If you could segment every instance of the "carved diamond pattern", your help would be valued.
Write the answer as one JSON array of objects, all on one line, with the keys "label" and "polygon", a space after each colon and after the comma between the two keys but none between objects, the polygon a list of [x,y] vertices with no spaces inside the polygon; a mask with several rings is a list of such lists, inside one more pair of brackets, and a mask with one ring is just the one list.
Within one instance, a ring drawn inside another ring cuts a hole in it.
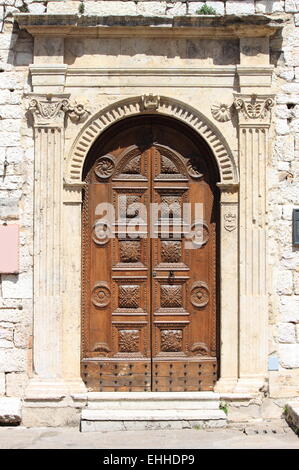
[{"label": "carved diamond pattern", "polygon": [[141,252],[140,242],[138,241],[121,241],[119,242],[120,252],[120,261],[124,263],[129,263],[140,262]]},{"label": "carved diamond pattern", "polygon": [[162,262],[172,263],[176,263],[180,261],[181,259],[181,242],[179,241],[162,241],[161,244],[161,258]]},{"label": "carved diamond pattern", "polygon": [[138,308],[140,304],[140,286],[136,285],[121,285],[119,288],[119,307],[122,308]]},{"label": "carved diamond pattern", "polygon": [[121,352],[125,352],[130,353],[139,351],[139,330],[119,330],[119,351]]},{"label": "carved diamond pattern", "polygon": [[168,308],[175,308],[182,307],[183,298],[182,297],[182,286],[180,285],[171,286],[169,285],[161,285],[161,307]]},{"label": "carved diamond pattern", "polygon": [[177,352],[182,351],[182,347],[183,333],[181,329],[171,329],[169,330],[161,330],[161,351],[166,352]]},{"label": "carved diamond pattern", "polygon": [[141,172],[141,156],[139,155],[129,160],[129,161],[125,166],[122,171],[123,174],[140,174]]},{"label": "carved diamond pattern", "polygon": [[179,173],[175,164],[168,158],[164,156],[161,156],[161,173],[164,174],[177,174]]},{"label": "carved diamond pattern", "polygon": [[180,218],[181,216],[181,198],[176,196],[163,196],[161,199],[161,217],[164,218]]}]

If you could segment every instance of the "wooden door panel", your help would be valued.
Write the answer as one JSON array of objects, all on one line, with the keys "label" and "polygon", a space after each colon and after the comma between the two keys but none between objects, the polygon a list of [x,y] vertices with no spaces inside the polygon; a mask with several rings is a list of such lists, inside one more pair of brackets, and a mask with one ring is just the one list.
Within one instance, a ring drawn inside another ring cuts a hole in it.
[{"label": "wooden door panel", "polygon": [[[175,391],[212,390],[217,377],[216,342],[216,233],[215,202],[207,167],[193,143],[176,131],[151,124],[131,130],[126,130],[118,137],[114,146],[109,144],[94,161],[87,175],[83,209],[82,303],[83,319],[83,343],[82,376],[89,389],[102,391]],[[116,219],[108,231],[103,214],[98,205],[104,202],[111,202]],[[191,202],[191,232],[182,233],[190,221],[185,219],[184,206]],[[202,212],[195,212],[195,204],[202,204]]]}]

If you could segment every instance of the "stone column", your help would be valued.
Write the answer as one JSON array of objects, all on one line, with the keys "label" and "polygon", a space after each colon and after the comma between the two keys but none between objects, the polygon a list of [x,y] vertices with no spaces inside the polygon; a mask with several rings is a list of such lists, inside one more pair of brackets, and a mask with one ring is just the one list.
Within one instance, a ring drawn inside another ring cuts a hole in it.
[{"label": "stone column", "polygon": [[238,300],[239,296],[238,285],[238,191],[239,184],[232,184],[218,183],[221,193],[221,198],[220,202],[221,208],[221,270],[220,287],[221,285],[220,304],[221,317],[220,319],[221,345],[220,349],[221,353],[220,364],[220,378],[215,387],[215,391],[220,392],[233,392],[238,379]]},{"label": "stone column", "polygon": [[240,295],[239,318],[239,378],[236,391],[241,392],[258,392],[264,383],[267,369],[267,326],[268,322],[267,255],[267,189],[266,176],[269,151],[268,144],[271,115],[271,108],[274,103],[272,95],[258,95],[236,94],[234,103],[239,116],[239,159],[240,181],[240,206],[239,243]]},{"label": "stone column", "polygon": [[64,133],[65,113],[71,109],[68,99],[69,94],[58,94],[44,95],[31,93],[30,98],[29,109],[32,113],[35,139],[35,145],[34,228],[34,324],[33,365],[34,377],[30,382],[25,395],[30,398],[49,396],[63,396],[67,394],[67,385],[64,379],[62,355],[63,343],[63,257],[63,189]]}]

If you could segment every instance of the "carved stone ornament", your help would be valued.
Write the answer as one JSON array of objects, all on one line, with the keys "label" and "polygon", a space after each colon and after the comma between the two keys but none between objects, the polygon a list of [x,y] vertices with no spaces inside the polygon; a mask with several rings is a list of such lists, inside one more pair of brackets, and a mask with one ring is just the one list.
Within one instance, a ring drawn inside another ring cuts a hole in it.
[{"label": "carved stone ornament", "polygon": [[90,111],[86,109],[85,105],[79,103],[75,100],[73,104],[69,103],[67,111],[70,118],[72,122],[77,123],[81,123],[85,121],[88,117],[90,115]]},{"label": "carved stone ornament", "polygon": [[150,94],[146,94],[141,97],[141,102],[143,110],[148,111],[157,111],[158,108],[160,103],[160,97],[157,95]]},{"label": "carved stone ornament", "polygon": [[243,97],[237,97],[234,101],[234,105],[237,111],[241,112],[242,115],[245,120],[249,120],[251,119],[256,120],[261,119],[259,120],[264,120],[265,118],[270,117],[271,108],[274,106],[274,101],[272,97],[264,97],[255,95],[251,95],[251,96],[247,98]]},{"label": "carved stone ornament", "polygon": [[109,305],[111,297],[111,293],[109,288],[108,283],[103,281],[103,282],[96,283],[92,290],[91,299],[92,303],[97,307],[103,308]]},{"label": "carved stone ornament", "polygon": [[83,122],[87,118],[90,113],[83,104],[79,104],[76,100],[72,105],[68,99],[69,95],[62,95],[46,94],[48,95],[32,97],[29,102],[28,109],[33,114],[35,125],[47,127],[62,127],[64,123],[64,119],[67,113],[71,120],[76,123]]},{"label": "carved stone ornament", "polygon": [[191,289],[191,302],[194,307],[196,307],[200,308],[204,307],[208,304],[209,300],[209,289],[207,284],[206,283],[202,281],[197,281],[199,282],[194,282]]},{"label": "carved stone ornament", "polygon": [[235,230],[237,226],[237,215],[230,212],[229,212],[225,214],[224,215],[224,228],[228,231],[230,232]]},{"label": "carved stone ornament", "polygon": [[109,354],[110,350],[109,346],[105,343],[97,342],[98,343],[95,343],[93,348],[92,351],[100,353],[100,355],[105,356]]},{"label": "carved stone ornament", "polygon": [[211,110],[211,112],[213,116],[215,119],[216,120],[220,122],[226,122],[230,120],[231,118],[231,116],[230,105],[222,103],[218,104],[216,104],[212,105]]},{"label": "carved stone ornament", "polygon": [[101,157],[97,162],[94,170],[97,177],[103,179],[107,179],[111,177],[114,171],[115,166],[114,161],[111,157],[106,155],[106,156]]},{"label": "carved stone ornament", "polygon": [[64,122],[65,114],[68,110],[69,104],[69,100],[63,97],[58,97],[49,94],[43,97],[32,98],[29,102],[28,110],[33,114],[34,120],[35,125],[40,126],[48,126],[61,127]]}]

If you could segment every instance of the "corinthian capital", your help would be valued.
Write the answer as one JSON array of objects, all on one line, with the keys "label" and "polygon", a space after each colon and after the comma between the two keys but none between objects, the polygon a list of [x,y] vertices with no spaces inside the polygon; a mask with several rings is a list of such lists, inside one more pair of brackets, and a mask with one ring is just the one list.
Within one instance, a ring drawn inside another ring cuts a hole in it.
[{"label": "corinthian capital", "polygon": [[49,94],[45,95],[31,94],[26,95],[30,98],[28,109],[32,114],[34,119],[34,125],[38,127],[47,127],[52,128],[59,127],[57,128],[63,127],[64,123],[65,114],[68,110],[69,106],[69,94]]},{"label": "corinthian capital", "polygon": [[273,95],[258,95],[254,94],[250,95],[234,94],[235,98],[234,103],[235,108],[238,112],[239,118],[239,124],[245,126],[261,126],[259,125],[269,126],[271,121],[271,109],[274,105],[274,99]]}]

